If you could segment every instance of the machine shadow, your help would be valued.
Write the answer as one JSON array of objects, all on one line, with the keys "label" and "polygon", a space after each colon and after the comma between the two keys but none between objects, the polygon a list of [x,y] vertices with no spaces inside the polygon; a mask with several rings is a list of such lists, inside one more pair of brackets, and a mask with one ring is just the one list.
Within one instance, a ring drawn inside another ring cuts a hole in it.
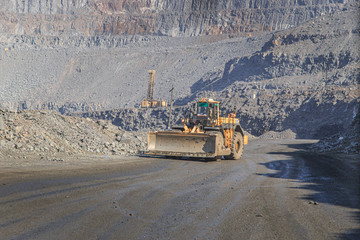
[{"label": "machine shadow", "polygon": [[147,158],[159,159],[168,160],[172,160],[188,162],[206,162],[204,163],[218,162],[219,160],[220,159],[211,158],[207,158],[191,157],[187,157],[171,156],[155,155],[139,154],[138,157]]},{"label": "machine shadow", "polygon": [[258,175],[274,178],[278,178],[289,179],[294,181],[304,183],[297,189],[302,189],[311,190],[313,193],[302,196],[301,199],[309,201],[309,203],[313,202],[341,206],[353,209],[350,218],[357,223],[359,227],[355,229],[348,229],[346,233],[337,234],[334,238],[341,239],[360,239],[360,161],[350,162],[346,159],[341,160],[329,154],[320,154],[312,153],[306,150],[310,144],[287,144],[288,147],[297,150],[286,152],[269,152],[269,154],[284,156],[285,160],[271,161],[272,162],[258,163],[277,172],[269,173],[255,173]]}]

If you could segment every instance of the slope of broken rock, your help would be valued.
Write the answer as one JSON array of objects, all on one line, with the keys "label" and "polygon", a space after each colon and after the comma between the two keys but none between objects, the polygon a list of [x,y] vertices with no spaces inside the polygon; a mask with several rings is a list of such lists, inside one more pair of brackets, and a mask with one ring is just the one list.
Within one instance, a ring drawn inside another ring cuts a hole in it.
[{"label": "slope of broken rock", "polygon": [[24,154],[29,153],[49,153],[54,154],[58,153],[71,154],[86,154],[90,153],[97,154],[122,155],[136,154],[145,149],[146,142],[144,140],[145,133],[138,132],[138,133],[127,132],[122,130],[108,122],[103,120],[95,121],[90,119],[65,116],[59,114],[51,111],[32,111],[12,112],[0,109],[0,151],[4,154],[20,153]]},{"label": "slope of broken rock", "polygon": [[256,135],[260,135],[268,131],[282,131],[290,128],[300,138],[319,138],[328,137],[351,128],[351,124],[358,110],[360,95],[358,82],[359,78],[359,54],[357,47],[360,39],[358,22],[359,14],[358,9],[351,9],[332,16],[326,16],[310,21],[295,28],[276,33],[262,48],[262,50],[250,56],[235,58],[228,62],[224,67],[207,74],[191,87],[192,94],[183,99],[178,99],[177,104],[186,103],[202,96],[211,96],[222,101],[228,110],[236,107],[244,128]]}]

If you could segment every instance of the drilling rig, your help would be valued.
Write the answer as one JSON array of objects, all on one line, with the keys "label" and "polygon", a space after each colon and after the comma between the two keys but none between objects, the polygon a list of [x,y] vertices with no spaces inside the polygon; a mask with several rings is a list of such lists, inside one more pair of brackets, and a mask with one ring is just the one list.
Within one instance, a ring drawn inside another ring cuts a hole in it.
[{"label": "drilling rig", "polygon": [[154,100],[153,97],[153,93],[155,78],[155,70],[149,70],[149,79],[147,95],[146,99],[144,99],[141,103],[141,108],[150,108],[165,107],[167,106],[167,102],[163,100]]}]

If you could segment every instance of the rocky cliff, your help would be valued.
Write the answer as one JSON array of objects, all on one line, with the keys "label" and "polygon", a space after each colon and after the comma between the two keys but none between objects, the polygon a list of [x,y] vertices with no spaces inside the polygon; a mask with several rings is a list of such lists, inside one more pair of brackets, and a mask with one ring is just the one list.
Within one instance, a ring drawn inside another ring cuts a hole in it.
[{"label": "rocky cliff", "polygon": [[261,50],[250,56],[232,59],[221,69],[208,73],[191,87],[193,93],[182,100],[178,100],[178,105],[208,94],[214,89],[216,98],[221,100],[230,109],[236,107],[242,120],[242,125],[252,133],[258,135],[271,130],[278,131],[289,129],[297,133],[299,138],[317,138],[328,137],[343,132],[351,127],[352,122],[356,115],[360,98],[359,85],[359,66],[360,56],[358,51],[354,50],[359,43],[359,28],[358,24],[359,12],[355,10],[331,16],[319,18],[315,21],[310,21],[295,28],[275,33],[269,41],[265,43]]},{"label": "rocky cliff", "polygon": [[[348,151],[358,151],[359,143],[355,137],[347,138],[349,132],[358,128],[358,107],[360,102],[359,79],[358,69],[360,57],[358,51],[354,51],[354,47],[358,45],[360,39],[357,21],[359,13],[355,10],[321,18],[301,25],[296,28],[278,32],[273,34],[268,41],[263,44],[261,50],[247,56],[234,58],[230,60],[220,68],[207,73],[190,87],[191,94],[176,100],[175,105],[185,105],[202,97],[211,97],[221,101],[222,107],[221,111],[225,116],[228,111],[236,107],[238,116],[244,129],[257,136],[272,131],[290,131],[298,138],[326,138],[349,139],[351,147]],[[110,120],[115,124],[125,129],[157,129],[166,128],[168,121],[168,112],[160,110],[145,111],[141,109],[108,111],[83,114],[83,116]],[[176,122],[184,115],[186,107],[180,107],[175,110]]]},{"label": "rocky cliff", "polygon": [[313,18],[338,11],[357,0],[284,0],[280,1],[262,0],[141,0],[134,1],[120,0],[41,0],[37,1],[29,0],[3,0],[0,4],[0,30],[2,34],[35,36],[39,38],[43,36],[55,36],[60,40],[64,37],[73,36],[126,35],[157,35],[180,36],[193,36],[213,34],[234,34],[242,32],[256,32],[285,29],[299,24]]},{"label": "rocky cliff", "polygon": [[[273,131],[287,131],[298,138],[318,138],[336,136],[351,129],[355,117],[358,112],[359,98],[359,13],[358,2],[336,1],[242,1],[73,1],[35,1],[3,1],[0,7],[2,11],[1,19],[0,49],[0,107],[16,110],[33,109],[51,109],[64,113],[83,111],[85,116],[97,119],[107,119],[126,130],[161,128],[167,126],[167,110],[158,109],[146,111],[134,109],[146,95],[147,85],[147,70],[156,69],[155,98],[169,100],[169,90],[174,83],[174,97],[178,106],[186,105],[200,97],[212,97],[222,101],[223,113],[236,106],[243,128],[256,136]],[[184,108],[179,106],[174,113],[180,119]],[[240,31],[256,31],[251,34],[237,35]],[[110,23],[110,28],[103,24],[104,19]],[[114,18],[117,26],[123,26],[118,28],[111,25]],[[287,29],[268,32],[262,30]],[[153,35],[125,35],[132,33]],[[25,34],[15,34],[16,29]],[[288,28],[295,21],[297,26]],[[250,16],[239,15],[242,11]],[[31,18],[40,18],[36,22]],[[291,20],[295,16],[298,21]]]}]

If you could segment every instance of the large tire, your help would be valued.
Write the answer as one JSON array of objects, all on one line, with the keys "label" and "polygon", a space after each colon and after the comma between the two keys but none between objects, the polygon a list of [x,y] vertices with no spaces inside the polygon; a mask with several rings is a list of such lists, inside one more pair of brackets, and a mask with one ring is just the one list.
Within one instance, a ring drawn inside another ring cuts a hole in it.
[{"label": "large tire", "polygon": [[243,151],[244,144],[243,141],[243,137],[241,133],[237,132],[235,132],[233,136],[231,150],[231,154],[227,156],[225,156],[226,159],[237,160],[238,160],[241,158]]}]

